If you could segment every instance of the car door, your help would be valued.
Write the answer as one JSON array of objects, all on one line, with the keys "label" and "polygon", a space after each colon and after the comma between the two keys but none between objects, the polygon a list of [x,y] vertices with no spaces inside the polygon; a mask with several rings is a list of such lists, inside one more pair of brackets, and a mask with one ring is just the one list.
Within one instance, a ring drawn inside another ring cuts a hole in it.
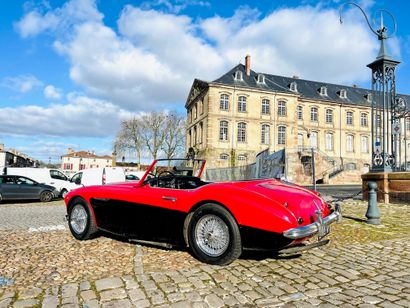
[{"label": "car door", "polygon": [[0,192],[2,195],[2,199],[6,200],[7,199],[15,199],[18,197],[19,193],[19,189],[18,185],[16,185],[14,176],[1,176],[0,179]]},{"label": "car door", "polygon": [[38,186],[38,183],[28,178],[21,176],[17,176],[15,180],[18,187],[18,199],[35,199],[39,198],[41,187]]}]

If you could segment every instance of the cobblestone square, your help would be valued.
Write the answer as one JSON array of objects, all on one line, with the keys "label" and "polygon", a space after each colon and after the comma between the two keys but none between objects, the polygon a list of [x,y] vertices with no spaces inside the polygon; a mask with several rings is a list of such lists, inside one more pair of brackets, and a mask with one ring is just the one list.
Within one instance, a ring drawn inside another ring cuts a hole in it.
[{"label": "cobblestone square", "polygon": [[0,307],[274,307],[278,306],[295,307],[323,306],[328,307],[410,307],[410,206],[396,204],[380,205],[383,226],[372,226],[364,223],[367,203],[359,201],[348,201],[343,206],[344,219],[341,224],[332,226],[330,245],[289,257],[276,257],[270,254],[244,252],[242,257],[228,266],[221,267],[204,264],[193,258],[186,250],[167,250],[131,244],[125,241],[102,236],[89,241],[77,241],[71,236],[64,220],[65,208],[62,200],[46,205],[38,203],[0,205],[0,284]]}]

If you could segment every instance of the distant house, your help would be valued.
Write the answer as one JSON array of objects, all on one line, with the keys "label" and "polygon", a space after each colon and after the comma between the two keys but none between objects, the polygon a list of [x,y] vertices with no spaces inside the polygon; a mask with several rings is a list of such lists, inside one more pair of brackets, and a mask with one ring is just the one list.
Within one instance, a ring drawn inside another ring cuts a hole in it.
[{"label": "distant house", "polygon": [[14,149],[10,149],[6,150],[4,147],[4,144],[0,144],[0,174],[4,167],[31,167],[35,165],[35,164],[34,160],[25,154],[21,153]]},{"label": "distant house", "polygon": [[104,167],[109,167],[113,165],[113,156],[99,156],[92,152],[88,151],[80,151],[76,152],[69,148],[67,153],[61,157],[61,169],[68,175],[72,175],[79,171],[84,169]]}]

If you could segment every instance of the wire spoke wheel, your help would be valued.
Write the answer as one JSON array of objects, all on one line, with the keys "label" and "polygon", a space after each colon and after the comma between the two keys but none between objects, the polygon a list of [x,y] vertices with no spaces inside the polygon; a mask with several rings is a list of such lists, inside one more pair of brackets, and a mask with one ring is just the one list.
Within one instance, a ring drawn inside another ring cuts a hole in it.
[{"label": "wire spoke wheel", "polygon": [[83,205],[79,204],[76,204],[73,208],[71,212],[70,219],[70,227],[71,225],[73,231],[78,234],[82,234],[85,230],[87,226],[88,218],[88,214]]},{"label": "wire spoke wheel", "polygon": [[226,223],[219,217],[215,215],[209,214],[204,216],[200,219],[196,225],[195,230],[195,235],[197,242],[198,247],[206,254],[212,257],[217,257],[222,255],[227,249],[229,245],[230,241],[229,229]]}]

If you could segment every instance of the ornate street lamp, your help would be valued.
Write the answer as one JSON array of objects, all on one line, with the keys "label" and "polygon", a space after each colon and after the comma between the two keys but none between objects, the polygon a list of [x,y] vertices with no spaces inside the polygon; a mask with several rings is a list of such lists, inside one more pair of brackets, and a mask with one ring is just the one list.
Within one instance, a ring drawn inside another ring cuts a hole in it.
[{"label": "ornate street lamp", "polygon": [[[366,14],[360,6],[352,2],[344,3],[340,8],[340,22],[342,22],[342,10],[345,5],[352,5],[357,7],[362,12],[371,31],[377,36],[381,43],[379,52],[376,60],[367,65],[372,71],[372,86],[371,109],[372,118],[371,122],[372,148],[372,165],[371,172],[387,172],[398,171],[401,163],[400,159],[401,139],[401,128],[406,109],[406,101],[402,98],[396,98],[396,84],[395,71],[396,67],[400,62],[392,59],[387,53],[386,48],[385,41],[396,33],[396,23],[392,14],[386,10],[380,10],[381,21],[379,29],[375,30],[371,25]],[[383,22],[383,13],[389,15],[393,21],[394,27],[394,32],[390,35],[387,34],[388,31]]]}]

